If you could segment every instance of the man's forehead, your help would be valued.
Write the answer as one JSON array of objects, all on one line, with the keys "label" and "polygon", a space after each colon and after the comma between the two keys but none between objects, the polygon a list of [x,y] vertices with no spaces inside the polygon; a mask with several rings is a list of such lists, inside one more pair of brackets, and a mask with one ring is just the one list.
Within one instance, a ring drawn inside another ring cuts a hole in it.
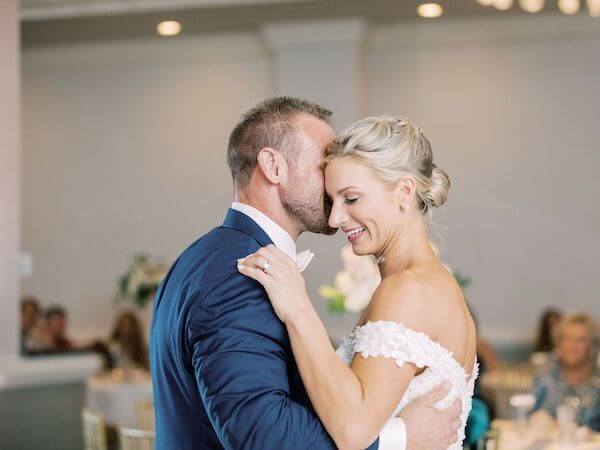
[{"label": "man's forehead", "polygon": [[294,120],[296,128],[311,138],[327,145],[332,142],[335,136],[332,127],[325,121],[308,114],[301,113],[296,116]]}]

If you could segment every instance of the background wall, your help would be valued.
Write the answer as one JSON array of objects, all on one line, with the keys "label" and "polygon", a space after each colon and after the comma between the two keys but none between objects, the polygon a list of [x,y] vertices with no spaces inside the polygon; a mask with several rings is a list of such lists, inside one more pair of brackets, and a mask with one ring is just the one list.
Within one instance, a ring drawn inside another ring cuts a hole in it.
[{"label": "background wall", "polygon": [[[483,333],[495,340],[520,340],[528,338],[541,309],[551,304],[599,313],[595,258],[600,252],[600,215],[595,206],[600,195],[600,143],[597,113],[600,108],[600,29],[589,18],[538,17],[389,25],[373,28],[367,51],[368,58],[366,99],[368,114],[405,113],[420,125],[431,140],[439,166],[448,171],[453,184],[447,206],[436,212],[435,220],[448,228],[442,247],[444,259],[454,268],[475,279],[466,292],[479,317]],[[132,254],[142,250],[170,261],[191,241],[221,222],[232,196],[225,156],[227,135],[241,112],[256,99],[273,93],[272,58],[258,33],[224,34],[157,42],[143,41],[25,50],[23,68],[23,249],[34,256],[34,276],[23,279],[23,292],[37,295],[45,303],[61,303],[69,309],[73,329],[80,335],[106,332],[115,314],[114,297],[117,277],[124,271]],[[318,254],[307,273],[309,288],[335,335],[348,330],[355,318],[329,318],[315,288],[331,281],[339,267],[339,250],[345,239],[302,236],[298,248],[313,248]]]}]

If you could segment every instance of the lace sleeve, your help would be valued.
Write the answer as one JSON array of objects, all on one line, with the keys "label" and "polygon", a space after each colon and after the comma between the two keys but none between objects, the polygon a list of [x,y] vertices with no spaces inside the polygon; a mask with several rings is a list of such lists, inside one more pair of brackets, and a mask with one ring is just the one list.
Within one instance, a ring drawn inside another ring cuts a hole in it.
[{"label": "lace sleeve", "polygon": [[369,322],[364,325],[356,328],[354,332],[355,351],[365,358],[381,356],[395,360],[398,367],[402,367],[406,362],[413,363],[419,368],[433,365],[438,344],[431,340],[426,334],[412,330],[397,322],[383,321]]}]

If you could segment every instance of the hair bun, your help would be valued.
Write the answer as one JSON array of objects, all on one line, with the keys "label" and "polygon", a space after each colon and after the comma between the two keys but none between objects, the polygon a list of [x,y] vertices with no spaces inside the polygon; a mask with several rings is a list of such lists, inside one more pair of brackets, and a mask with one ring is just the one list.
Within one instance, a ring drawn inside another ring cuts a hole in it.
[{"label": "hair bun", "polygon": [[431,207],[440,207],[446,202],[450,185],[450,181],[448,175],[434,164],[429,182],[429,187],[425,195],[424,202]]}]

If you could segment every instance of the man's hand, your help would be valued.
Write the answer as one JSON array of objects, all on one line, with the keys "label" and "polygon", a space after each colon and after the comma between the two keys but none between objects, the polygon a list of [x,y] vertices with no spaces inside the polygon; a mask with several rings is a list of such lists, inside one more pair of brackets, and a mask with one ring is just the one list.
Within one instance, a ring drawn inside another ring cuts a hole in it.
[{"label": "man's hand", "polygon": [[407,440],[406,450],[445,450],[458,440],[457,432],[461,424],[460,415],[462,411],[462,403],[459,398],[448,408],[444,410],[438,410],[432,405],[446,397],[450,390],[450,385],[446,383],[437,387],[430,392],[415,400],[405,407],[397,416],[402,418],[406,426]]}]

